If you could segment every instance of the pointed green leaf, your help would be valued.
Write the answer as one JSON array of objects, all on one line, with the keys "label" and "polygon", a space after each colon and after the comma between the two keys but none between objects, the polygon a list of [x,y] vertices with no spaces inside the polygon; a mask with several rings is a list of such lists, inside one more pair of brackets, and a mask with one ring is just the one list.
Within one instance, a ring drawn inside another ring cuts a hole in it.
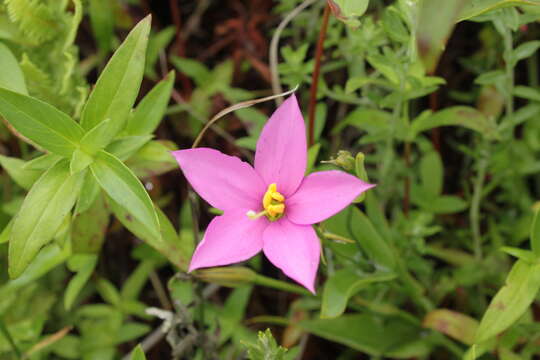
[{"label": "pointed green leaf", "polygon": [[12,91],[27,95],[28,93],[23,73],[16,58],[8,47],[1,43],[0,44],[0,64],[2,64],[2,70],[0,73],[0,87],[8,89]]},{"label": "pointed green leaf", "polygon": [[105,120],[96,125],[96,126],[87,132],[81,140],[81,148],[85,150],[88,154],[93,155],[100,150],[104,148],[111,142],[114,137],[114,123],[109,119],[105,119]]},{"label": "pointed green leaf", "polygon": [[84,175],[84,173],[70,174],[68,161],[64,160],[58,163],[46,172],[42,176],[34,185],[26,197],[18,214],[15,219],[9,244],[9,273],[12,278],[18,277],[26,268],[36,255],[41,247],[50,242],[66,216],[72,208],[78,196]]},{"label": "pointed green leaf", "polygon": [[412,129],[414,136],[424,131],[443,126],[461,126],[478,132],[482,135],[489,139],[493,139],[499,137],[494,123],[491,121],[483,114],[474,108],[465,106],[453,106],[424,117],[420,117],[413,122]]},{"label": "pointed green leaf", "polygon": [[420,173],[422,181],[422,188],[428,192],[432,195],[439,195],[442,193],[443,185],[444,170],[441,158],[437,151],[430,151],[422,157],[420,164]]},{"label": "pointed green leaf", "polygon": [[357,293],[357,292],[373,283],[384,281],[390,281],[397,276],[392,273],[358,274],[352,270],[346,268],[337,271],[329,277],[325,283],[322,296],[321,313],[321,318],[334,318],[342,315],[346,308],[349,298]]},{"label": "pointed green leaf", "polygon": [[90,255],[74,255],[81,264],[75,269],[71,269],[77,272],[77,274],[71,278],[66,288],[64,295],[64,306],[66,310],[70,310],[76,298],[85,285],[92,274],[97,263],[98,258],[97,255]]},{"label": "pointed green leaf", "polygon": [[48,153],[37,157],[25,163],[23,167],[24,170],[39,170],[43,171],[48,169],[61,159],[62,157],[52,153]]},{"label": "pointed green leaf", "polygon": [[130,33],[115,53],[101,74],[83,110],[81,122],[84,129],[89,130],[106,119],[111,119],[114,136],[123,129],[138,94],[143,75],[147,43],[151,20],[150,15],[140,22]]},{"label": "pointed green leaf", "polygon": [[[385,319],[385,321],[369,314],[352,314],[343,316],[333,319],[317,319],[301,321],[298,325],[306,331],[315,335],[337,343],[343,344],[358,351],[364,352],[370,355],[379,357],[385,355],[392,357],[391,354],[406,345],[418,339],[418,335],[421,331],[420,328],[395,318]],[[414,357],[422,357],[426,351],[426,347],[420,347],[416,349],[417,354],[408,354],[407,358]]]},{"label": "pointed green leaf", "polygon": [[506,280],[506,284],[502,287],[492,300],[482,319],[475,337],[475,343],[479,344],[495,336],[505,330],[517,321],[527,310],[534,300],[540,288],[540,264],[532,264],[520,259],[514,265]]},{"label": "pointed green leaf", "polygon": [[52,106],[37,99],[0,88],[0,113],[13,127],[20,134],[41,147],[52,152],[69,158],[83,136],[84,132],[82,128],[72,119],[66,114],[58,110]]},{"label": "pointed green leaf", "polygon": [[74,174],[81,171],[85,169],[93,162],[93,158],[85,152],[79,148],[77,148],[73,153],[73,154],[70,161],[70,170],[71,174]]},{"label": "pointed green leaf", "polygon": [[122,137],[115,140],[106,148],[106,151],[112,154],[121,160],[126,161],[138,151],[146,144],[152,139],[153,135],[144,135],[142,136],[132,136]]},{"label": "pointed green leaf", "polygon": [[161,238],[158,218],[152,202],[144,187],[128,167],[118,159],[112,155],[104,151],[100,151],[96,156],[94,162],[90,166],[91,171],[99,184],[106,193],[123,208],[137,220],[142,223],[150,234],[157,239]]},{"label": "pointed green leaf", "polygon": [[136,136],[152,134],[158,126],[164,115],[168,105],[174,83],[175,77],[174,71],[171,71],[167,76],[167,77],[157,84],[141,101],[128,121],[126,128],[126,134],[129,136]]},{"label": "pointed green leaf", "polygon": [[86,172],[85,176],[78,201],[75,210],[75,215],[84,212],[91,207],[94,202],[99,194],[101,190],[99,185],[91,172]]},{"label": "pointed green leaf", "polygon": [[142,348],[141,345],[137,345],[137,346],[133,351],[131,354],[131,360],[146,360],[146,357]]},{"label": "pointed green leaf", "polygon": [[34,170],[29,170],[25,168],[26,162],[20,159],[16,158],[8,157],[0,155],[0,165],[18,185],[27,190],[30,188],[41,175],[44,171]]}]

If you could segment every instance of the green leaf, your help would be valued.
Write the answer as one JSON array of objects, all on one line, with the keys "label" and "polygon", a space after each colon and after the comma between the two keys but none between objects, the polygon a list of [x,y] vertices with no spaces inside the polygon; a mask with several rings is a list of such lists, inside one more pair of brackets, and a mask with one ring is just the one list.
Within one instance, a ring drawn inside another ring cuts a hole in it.
[{"label": "green leaf", "polygon": [[176,32],[176,28],[174,26],[170,26],[160,31],[156,34],[151,34],[149,39],[147,51],[145,72],[146,76],[152,79],[156,79],[157,75],[154,69],[156,63],[159,58],[160,52],[166,50],[166,48],[175,36]]},{"label": "green leaf", "polygon": [[132,117],[129,118],[126,128],[126,134],[129,136],[138,136],[152,134],[158,126],[164,115],[168,105],[174,83],[175,77],[174,71],[171,71],[166,78],[156,85],[140,102],[134,112]]},{"label": "green leaf", "polygon": [[21,94],[28,95],[28,91],[26,85],[23,73],[16,58],[8,47],[1,43],[0,44],[0,64],[2,64],[2,70],[0,73],[0,88],[4,88]]},{"label": "green leaf", "polygon": [[119,292],[113,284],[108,280],[104,278],[99,278],[96,284],[96,288],[102,298],[108,303],[114,306],[119,306],[121,302],[121,297]]},{"label": "green leaf", "polygon": [[486,116],[474,108],[465,106],[454,106],[434,113],[429,116],[417,118],[413,123],[411,129],[414,137],[421,132],[435,128],[445,126],[461,126],[478,132],[488,139],[494,139],[498,138],[497,130],[493,122],[489,120]]},{"label": "green leaf", "polygon": [[85,169],[93,162],[93,158],[85,152],[79,148],[77,148],[73,153],[73,154],[70,161],[70,170],[71,174],[74,174],[81,171]]},{"label": "green leaf", "polygon": [[95,161],[90,166],[91,171],[99,184],[111,198],[130,213],[137,220],[143,224],[151,236],[161,240],[159,223],[157,215],[152,202],[144,187],[128,167],[118,159],[112,155],[104,151],[100,151],[96,156]]},{"label": "green leaf", "polygon": [[501,288],[492,300],[482,319],[475,338],[475,343],[478,344],[487,340],[495,336],[505,330],[518,320],[527,310],[534,300],[540,288],[540,264],[531,264],[523,260],[518,260],[514,265],[506,280],[506,284]]},{"label": "green leaf", "polygon": [[13,226],[13,220],[12,218],[0,233],[0,244],[6,243],[8,242],[11,235],[11,231]]},{"label": "green leaf", "polygon": [[366,12],[369,4],[369,0],[327,0],[327,4],[329,5],[332,12],[335,17],[349,25],[355,27],[361,23],[357,19]]},{"label": "green leaf", "polygon": [[122,137],[115,140],[106,148],[106,151],[112,154],[121,160],[126,161],[152,139],[153,135],[144,135],[142,136],[134,136]]},{"label": "green leaf", "polygon": [[60,248],[57,244],[53,243],[42,249],[31,263],[17,279],[11,280],[0,289],[0,298],[4,297],[5,294],[22,287],[35,281],[66,260],[71,254],[69,246],[65,246],[64,248]]},{"label": "green leaf", "polygon": [[64,295],[64,306],[67,311],[70,310],[76,298],[85,285],[92,274],[95,268],[98,259],[97,255],[73,255],[79,263],[80,262],[76,268],[71,270],[77,271],[76,275],[72,277],[67,286]]},{"label": "green leaf", "polygon": [[132,217],[127,210],[121,206],[114,199],[109,199],[109,204],[112,211],[120,222],[130,231],[169,259],[169,261],[186,272],[194,247],[193,238],[184,237],[180,238],[167,216],[163,213],[159,207],[155,207],[159,220],[161,233],[161,237],[156,237],[145,224]]},{"label": "green leaf", "polygon": [[358,274],[350,269],[346,268],[337,271],[329,277],[325,283],[322,297],[321,314],[321,318],[334,318],[342,315],[346,308],[349,299],[359,291],[373,283],[392,280],[397,276],[392,273]]},{"label": "green leaf", "polygon": [[530,234],[531,248],[534,253],[537,257],[540,257],[540,217],[539,215],[540,211],[536,209],[534,216],[533,222],[531,227]]},{"label": "green leaf", "polygon": [[423,188],[431,194],[436,195],[441,194],[443,187],[443,166],[441,158],[437,151],[430,151],[422,157],[420,164],[420,174],[422,181]]},{"label": "green leaf", "polygon": [[534,101],[536,101],[540,102],[540,91],[534,88],[525,86],[517,86],[514,88],[514,92],[513,94],[518,97]]},{"label": "green leaf", "polygon": [[421,1],[418,22],[416,29],[416,37],[417,45],[420,57],[428,73],[433,74],[436,68],[439,58],[443,51],[453,29],[456,21],[461,12],[463,7],[467,1],[463,0],[450,1],[446,0]]},{"label": "green leaf", "polygon": [[137,345],[137,347],[132,351],[130,359],[133,360],[146,360],[146,357],[142,348],[141,345]]},{"label": "green leaf", "polygon": [[93,128],[88,131],[81,140],[81,148],[90,155],[94,155],[100,150],[104,149],[112,140],[114,136],[114,123],[110,119],[106,119],[99,123]]},{"label": "green leaf", "polygon": [[204,86],[206,81],[211,77],[211,73],[207,67],[202,63],[198,61],[191,59],[172,56],[170,59],[171,63],[182,73],[193,79],[198,86]]},{"label": "green leaf", "polygon": [[357,208],[353,206],[349,206],[348,208],[328,220],[323,224],[332,232],[345,237],[356,240],[361,248],[375,261],[388,269],[394,269],[396,265],[396,260],[393,252],[390,247],[377,231],[368,218]]},{"label": "green leaf", "polygon": [[483,14],[489,11],[492,11],[504,7],[524,5],[539,5],[540,3],[538,0],[473,0],[468,2],[464,7],[459,17],[458,21],[468,20],[469,19]]},{"label": "green leaf", "polygon": [[31,141],[47,150],[62,156],[69,157],[77,147],[84,133],[83,129],[72,119],[69,116],[50,105],[37,99],[0,88],[0,113],[14,128],[19,133]]},{"label": "green leaf", "polygon": [[309,174],[312,170],[314,166],[319,153],[320,147],[321,149],[321,145],[320,143],[316,143],[308,149],[308,158],[306,170],[306,174]]},{"label": "green leaf", "polygon": [[76,201],[82,184],[84,173],[70,174],[69,167],[69,162],[65,160],[58,163],[44,174],[33,186],[24,201],[14,222],[9,245],[9,269],[10,277],[15,278],[19,276],[38,253],[39,249],[51,240]]},{"label": "green leaf", "polygon": [[244,343],[244,345],[247,349],[247,355],[249,360],[284,360],[285,355],[288,350],[278,345],[271,332],[269,328],[265,332],[259,331],[258,335],[258,339],[257,343]]},{"label": "green leaf", "polygon": [[146,178],[152,176],[156,176],[177,168],[178,165],[170,153],[177,148],[175,144],[169,141],[159,140],[161,141],[151,141],[146,144],[125,163],[139,178]]},{"label": "green leaf", "polygon": [[143,75],[147,43],[151,19],[149,15],[140,22],[130,33],[115,53],[101,74],[83,110],[81,124],[88,131],[106,119],[110,119],[112,123],[111,133],[113,137],[123,129],[138,94]]},{"label": "green leaf", "polygon": [[[105,238],[107,227],[109,223],[110,212],[107,208],[103,195],[99,193],[99,187],[97,185],[98,193],[93,202],[89,207],[82,212],[78,213],[80,203],[77,205],[76,214],[72,221],[71,235],[72,239],[73,253],[95,254],[99,253]],[[85,180],[90,179],[97,184],[90,173]],[[82,198],[85,188],[84,184],[80,195]]]},{"label": "green leaf", "polygon": [[520,60],[528,58],[534,54],[540,47],[540,40],[535,40],[533,41],[529,41],[522,44],[515,48],[512,54],[511,63],[514,67]]},{"label": "green leaf", "polygon": [[467,345],[472,345],[474,342],[474,337],[478,327],[478,321],[464,314],[447,309],[437,309],[428,313],[423,320],[423,326],[435,330],[455,339]]},{"label": "green leaf", "polygon": [[37,157],[25,163],[22,169],[29,170],[39,170],[43,171],[48,169],[61,159],[63,157],[50,153],[48,153]]},{"label": "green leaf", "polygon": [[78,201],[75,210],[75,215],[76,215],[85,211],[91,207],[100,192],[100,187],[91,172],[87,172],[85,176]]},{"label": "green leaf", "polygon": [[114,7],[114,3],[108,0],[90,0],[88,9],[90,17],[90,22],[94,36],[97,41],[99,49],[104,53],[108,53],[111,49],[114,32],[115,14]]},{"label": "green leaf", "polygon": [[[299,326],[308,332],[331,341],[345,345],[351,348],[368,354],[372,356],[382,356],[387,354],[388,356],[402,347],[417,339],[421,329],[417,327],[394,318],[386,319],[382,321],[374,316],[367,314],[355,314],[351,315],[346,315],[333,319],[319,319],[300,321]],[[425,347],[417,349],[417,354],[408,354],[407,358],[414,357],[421,357],[426,351]]]},{"label": "green leaf", "polygon": [[0,164],[14,181],[20,186],[25,189],[28,190],[35,182],[41,175],[44,171],[34,170],[29,170],[25,168],[26,162],[22,160],[17,158],[13,158],[0,155]]}]

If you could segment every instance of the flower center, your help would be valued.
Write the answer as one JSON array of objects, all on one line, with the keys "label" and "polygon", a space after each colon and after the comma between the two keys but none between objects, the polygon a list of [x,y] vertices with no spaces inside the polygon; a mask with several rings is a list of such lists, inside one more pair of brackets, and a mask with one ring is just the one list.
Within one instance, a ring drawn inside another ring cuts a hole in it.
[{"label": "flower center", "polygon": [[267,190],[263,197],[262,203],[263,205],[263,210],[257,214],[254,210],[249,210],[246,214],[247,217],[253,220],[255,220],[265,215],[270,221],[275,221],[279,219],[283,216],[285,209],[285,198],[282,194],[277,191],[277,185],[274,183],[269,185]]},{"label": "flower center", "polygon": [[285,209],[285,198],[282,194],[277,191],[277,185],[274,183],[269,185],[267,190],[264,196],[262,201],[265,214],[270,221],[274,221],[277,220],[283,216]]}]

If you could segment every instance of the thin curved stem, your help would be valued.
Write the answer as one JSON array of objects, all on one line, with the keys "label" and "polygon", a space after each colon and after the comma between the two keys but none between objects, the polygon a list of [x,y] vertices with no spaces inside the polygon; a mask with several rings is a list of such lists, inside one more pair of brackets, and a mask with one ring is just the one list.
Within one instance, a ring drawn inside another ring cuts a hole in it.
[{"label": "thin curved stem", "polygon": [[[274,94],[279,94],[283,92],[279,79],[278,64],[278,50],[280,37],[282,32],[291,21],[299,14],[305,9],[314,3],[319,0],[305,0],[301,4],[291,11],[288,15],[284,17],[274,33],[270,44],[269,57],[269,64],[271,75],[272,90]],[[280,105],[282,101],[281,98],[276,98],[276,104]]]}]

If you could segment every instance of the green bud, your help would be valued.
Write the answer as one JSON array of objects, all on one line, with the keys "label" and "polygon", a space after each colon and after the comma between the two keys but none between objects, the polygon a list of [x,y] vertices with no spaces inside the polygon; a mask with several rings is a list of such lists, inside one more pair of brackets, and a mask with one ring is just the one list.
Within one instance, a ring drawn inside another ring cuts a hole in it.
[{"label": "green bud", "polygon": [[326,163],[333,164],[342,168],[347,171],[352,171],[355,167],[355,160],[352,156],[350,152],[343,150],[339,150],[341,151],[338,151],[337,157],[327,161],[323,161],[323,163]]},{"label": "green bud", "polygon": [[215,283],[223,286],[234,287],[253,283],[256,277],[256,273],[250,269],[245,267],[218,267],[214,268],[210,268],[198,270],[193,275],[198,279],[207,282]]}]

